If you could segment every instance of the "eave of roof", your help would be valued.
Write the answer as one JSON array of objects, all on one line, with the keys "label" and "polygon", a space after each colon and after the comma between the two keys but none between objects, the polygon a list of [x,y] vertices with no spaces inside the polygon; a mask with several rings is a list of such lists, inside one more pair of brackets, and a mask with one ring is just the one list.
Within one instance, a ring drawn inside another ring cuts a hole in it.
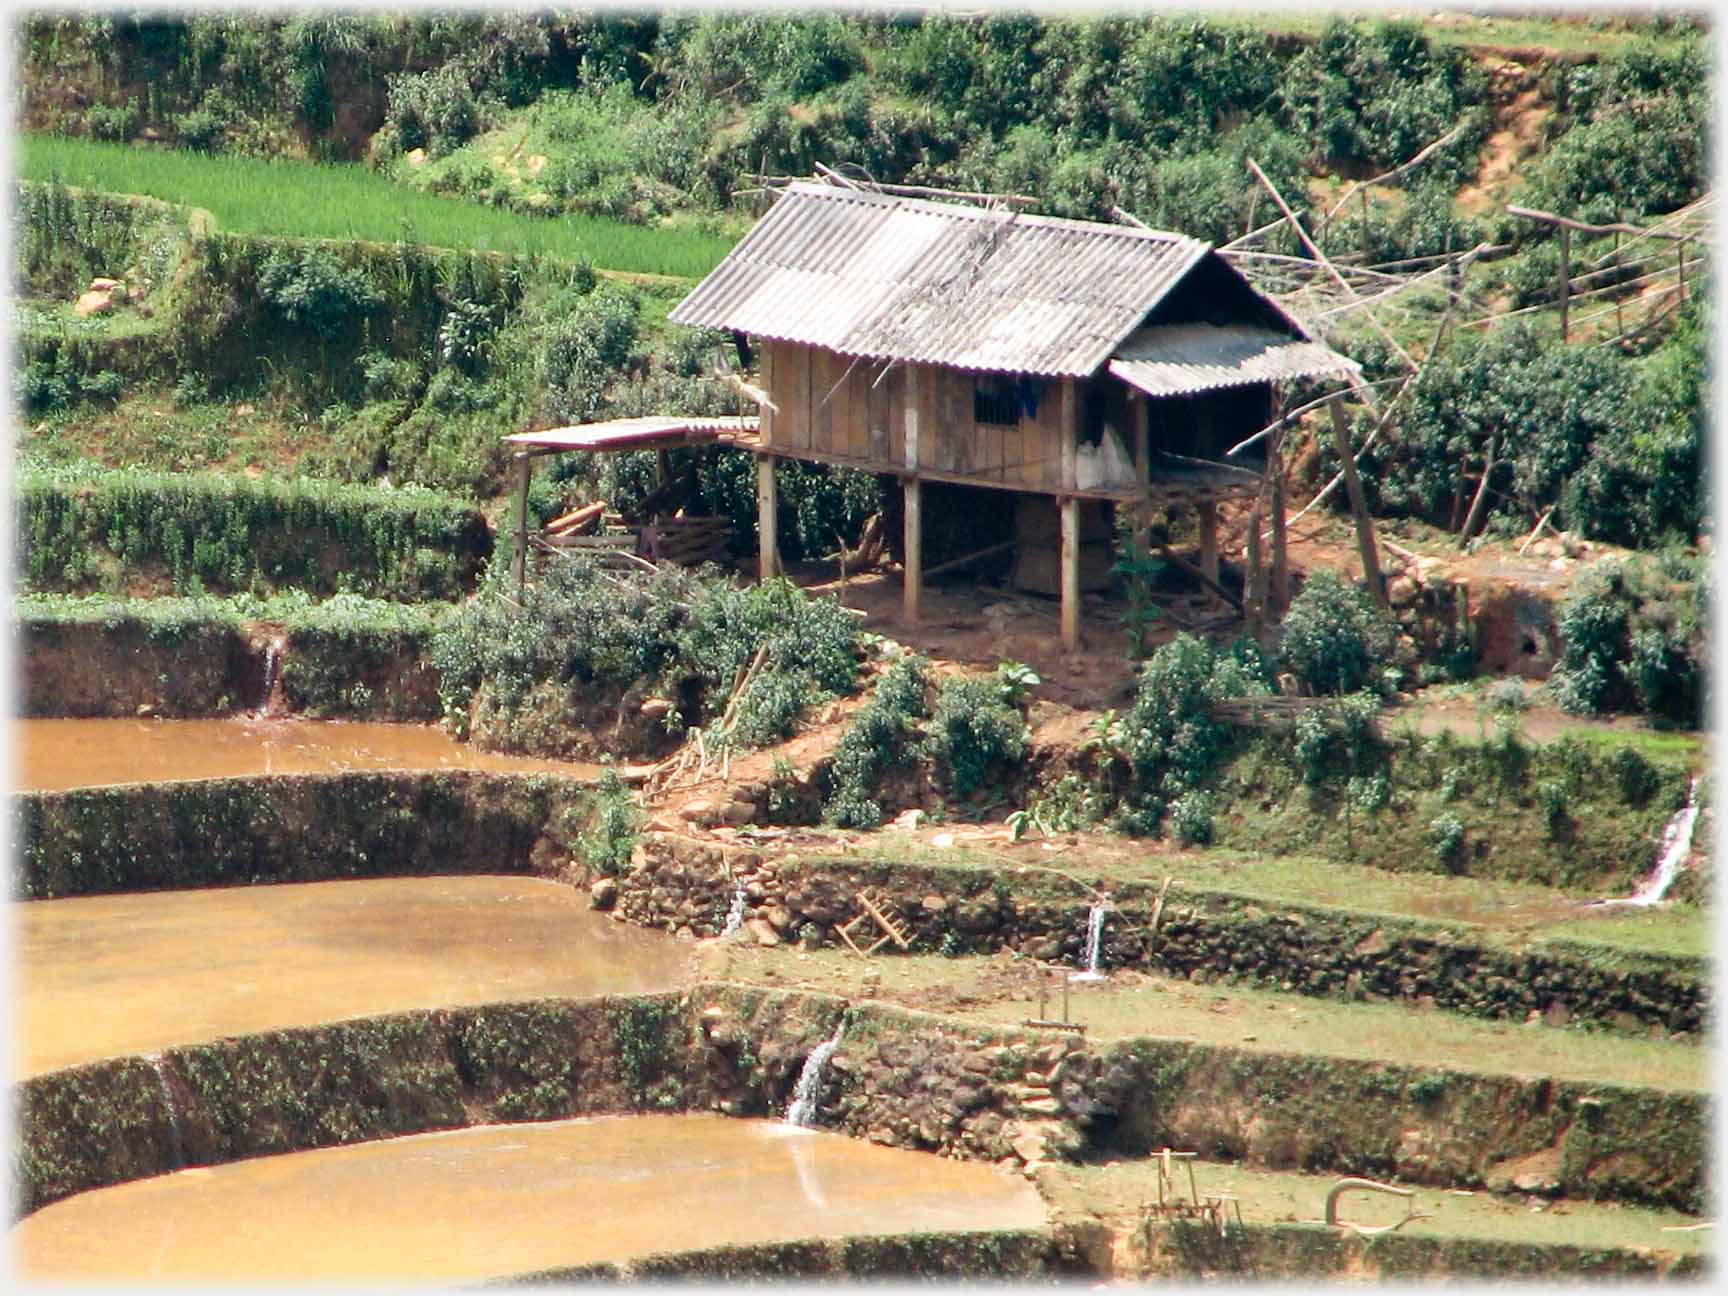
[{"label": "eave of roof", "polygon": [[1118,347],[1109,364],[1109,372],[1151,396],[1176,396],[1257,383],[1336,374],[1360,381],[1360,366],[1316,340],[1288,337],[1270,329],[1249,325],[1218,325],[1186,323],[1154,326],[1137,330]]}]

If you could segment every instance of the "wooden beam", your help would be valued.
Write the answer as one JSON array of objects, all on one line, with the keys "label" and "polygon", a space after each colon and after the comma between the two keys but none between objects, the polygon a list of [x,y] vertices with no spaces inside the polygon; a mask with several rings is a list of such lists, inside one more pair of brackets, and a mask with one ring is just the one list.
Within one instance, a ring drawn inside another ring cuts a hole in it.
[{"label": "wooden beam", "polygon": [[1061,536],[1061,598],[1060,621],[1062,643],[1067,650],[1076,651],[1080,646],[1080,592],[1079,569],[1080,548],[1079,499],[1068,495],[1060,500]]},{"label": "wooden beam", "polygon": [[1018,541],[1011,540],[993,544],[984,548],[960,557],[949,559],[930,568],[922,573],[926,579],[975,563],[984,559],[1015,548]]},{"label": "wooden beam", "polygon": [[1061,476],[1060,485],[1064,491],[1072,491],[1077,488],[1077,457],[1079,428],[1079,399],[1077,382],[1072,378],[1063,378],[1060,393],[1060,413],[1059,424]]},{"label": "wooden beam", "polygon": [[1351,509],[1355,524],[1365,579],[1371,594],[1383,609],[1390,608],[1378,560],[1372,519],[1368,513],[1354,455],[1351,449],[1346,419],[1340,401],[1335,397],[1328,405],[1332,420],[1336,443]]},{"label": "wooden beam", "polygon": [[522,600],[525,590],[527,552],[528,548],[528,497],[533,467],[533,456],[520,452],[515,455],[515,464],[517,480],[517,495],[515,503],[515,541],[513,557],[513,575],[517,590],[518,603]]},{"label": "wooden beam", "polygon": [[1219,579],[1219,552],[1216,501],[1204,500],[1196,504],[1199,526],[1199,567],[1213,583],[1217,583]]},{"label": "wooden beam", "polygon": [[1686,239],[1689,235],[1666,232],[1651,228],[1642,228],[1627,223],[1591,224],[1544,211],[1509,204],[1504,210],[1511,215],[1551,223],[1568,230],[1574,230],[1587,234],[1604,234],[1618,232],[1637,236],[1679,241]]},{"label": "wooden beam", "polygon": [[757,488],[759,555],[759,579],[766,582],[782,573],[777,539],[777,483],[775,470],[776,462],[772,456],[763,455],[757,458]]},{"label": "wooden beam", "polygon": [[1489,483],[1496,464],[1499,437],[1497,432],[1491,436],[1480,481],[1459,535],[1459,548],[1463,549],[1481,525],[1485,517]]}]

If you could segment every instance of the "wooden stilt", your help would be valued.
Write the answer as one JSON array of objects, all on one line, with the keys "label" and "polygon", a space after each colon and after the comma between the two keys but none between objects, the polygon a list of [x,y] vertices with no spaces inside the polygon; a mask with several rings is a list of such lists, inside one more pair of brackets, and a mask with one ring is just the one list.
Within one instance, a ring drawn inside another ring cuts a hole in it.
[{"label": "wooden stilt", "polygon": [[532,472],[532,456],[524,451],[515,454],[515,465],[517,481],[517,494],[515,510],[515,539],[513,559],[513,573],[519,602],[525,592],[528,539],[528,497]]},{"label": "wooden stilt", "polygon": [[[1060,621],[1062,643],[1067,650],[1074,651],[1080,647],[1080,600],[1079,577],[1080,540],[1079,527],[1079,500],[1071,495],[1059,498],[1060,528],[1060,582],[1061,598]],[[1073,490],[1077,483],[1077,459],[1080,422],[1078,385],[1071,377],[1062,381],[1060,397],[1060,461],[1062,486],[1066,490]]]},{"label": "wooden stilt", "polygon": [[781,574],[777,535],[777,480],[773,455],[760,455],[757,461],[758,534],[759,538],[759,578],[764,582]]},{"label": "wooden stilt", "polygon": [[906,367],[904,459],[909,473],[903,480],[903,619],[909,625],[917,623],[921,612],[922,568],[921,482],[916,474],[920,459],[919,433],[920,377],[919,367],[913,364]]},{"label": "wooden stilt", "polygon": [[1247,632],[1250,638],[1257,639],[1263,623],[1265,596],[1265,573],[1263,568],[1261,535],[1262,515],[1260,505],[1256,504],[1250,515],[1246,548],[1246,584],[1244,594],[1244,609]]},{"label": "wooden stilt", "polygon": [[1079,518],[1080,500],[1070,496],[1060,501],[1061,533],[1061,603],[1060,618],[1062,643],[1067,650],[1076,651],[1080,645],[1080,598],[1079,559],[1080,549]]},{"label": "wooden stilt", "polygon": [[1212,500],[1203,500],[1196,505],[1199,522],[1199,538],[1200,542],[1199,567],[1215,583],[1219,578],[1219,554],[1217,520],[1217,503]]},{"label": "wooden stilt", "polygon": [[1288,608],[1289,598],[1286,509],[1283,455],[1283,433],[1282,428],[1273,435],[1269,449],[1267,469],[1270,479],[1271,545],[1272,549],[1269,600],[1269,610],[1279,615]]},{"label": "wooden stilt", "polygon": [[922,567],[921,482],[917,477],[908,477],[903,482],[904,513],[903,551],[903,618],[908,625],[917,623],[921,611]]},{"label": "wooden stilt", "polygon": [[1335,397],[1328,404],[1334,430],[1336,444],[1344,475],[1347,494],[1355,524],[1365,579],[1371,594],[1383,609],[1389,606],[1379,563],[1372,521],[1368,512],[1349,437],[1346,420],[1339,400]]},{"label": "wooden stilt", "polygon": [[1142,548],[1146,547],[1151,521],[1150,471],[1150,401],[1142,392],[1131,391],[1130,398],[1134,414],[1134,458],[1140,497],[1136,503],[1135,540]]}]

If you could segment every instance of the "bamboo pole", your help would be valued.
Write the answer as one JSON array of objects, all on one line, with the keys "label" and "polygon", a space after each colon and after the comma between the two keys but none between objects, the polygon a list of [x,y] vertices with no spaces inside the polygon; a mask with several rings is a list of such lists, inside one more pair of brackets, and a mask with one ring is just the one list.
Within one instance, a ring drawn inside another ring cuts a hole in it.
[{"label": "bamboo pole", "polygon": [[[1356,297],[1355,291],[1303,229],[1276,188],[1252,158],[1245,158],[1246,163],[1267,190],[1286,217],[1303,245],[1349,296]],[[1369,310],[1364,309],[1363,313],[1388,344],[1407,364],[1413,372],[1420,368],[1404,349]]]},{"label": "bamboo pole", "polygon": [[528,498],[532,473],[532,456],[525,452],[519,452],[514,456],[517,480],[517,495],[515,503],[515,541],[513,559],[513,573],[519,603],[525,592],[528,540]]},{"label": "bamboo pole", "polygon": [[1349,439],[1347,424],[1340,401],[1336,397],[1329,404],[1336,443],[1351,509],[1355,524],[1365,580],[1373,597],[1384,610],[1389,606],[1378,560],[1372,520],[1368,512]]},{"label": "bamboo pole", "polygon": [[777,534],[777,481],[773,456],[765,454],[758,457],[757,466],[758,535],[759,541],[759,579],[766,582],[782,573]]},{"label": "bamboo pole", "polygon": [[1459,549],[1464,549],[1481,524],[1485,515],[1490,478],[1496,465],[1499,437],[1497,432],[1491,436],[1480,481],[1459,536]]},{"label": "bamboo pole", "polygon": [[1571,230],[1565,226],[1561,226],[1559,273],[1559,298],[1561,337],[1563,343],[1569,339],[1569,309],[1570,287],[1569,262]]}]

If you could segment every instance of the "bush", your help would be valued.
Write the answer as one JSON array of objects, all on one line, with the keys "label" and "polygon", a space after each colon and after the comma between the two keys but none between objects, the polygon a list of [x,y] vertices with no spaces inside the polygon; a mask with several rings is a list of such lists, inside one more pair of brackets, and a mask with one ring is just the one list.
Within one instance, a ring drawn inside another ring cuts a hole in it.
[{"label": "bush", "polygon": [[901,656],[883,674],[870,701],[858,711],[837,744],[828,774],[829,793],[822,806],[823,821],[842,827],[869,829],[881,823],[882,808],[873,795],[884,772],[913,758],[920,751],[915,724],[929,715],[928,695],[930,682],[926,660],[915,656]]},{"label": "bush", "polygon": [[1694,727],[1700,724],[1704,689],[1703,592],[1697,584],[1670,583],[1647,562],[1606,561],[1587,571],[1562,606],[1557,623],[1564,645],[1548,686],[1563,708],[1579,714],[1597,714],[1608,711],[1643,710],[1659,724]]},{"label": "bush", "polygon": [[333,339],[354,323],[383,305],[382,295],[374,288],[362,270],[346,268],[334,254],[319,247],[286,247],[272,251],[259,270],[258,285],[261,295],[285,321],[304,328],[326,341]]},{"label": "bush", "polygon": [[1366,591],[1344,582],[1334,571],[1314,571],[1290,605],[1283,622],[1280,655],[1286,667],[1317,694],[1345,694],[1366,688],[1385,689],[1384,668],[1393,660],[1397,637],[1396,623],[1376,605]]},{"label": "bush", "polygon": [[638,336],[638,303],[636,297],[605,285],[570,301],[544,337],[541,367],[547,413],[557,422],[574,423],[589,421],[606,406],[606,386],[628,363]]},{"label": "bush", "polygon": [[610,762],[603,771],[599,785],[592,795],[592,823],[588,830],[579,835],[576,843],[577,853],[591,870],[605,876],[617,876],[629,865],[644,817],[635,797],[625,786]]},{"label": "bush", "polygon": [[482,129],[483,113],[465,68],[455,61],[425,72],[400,74],[389,78],[384,123],[392,132],[392,141],[403,153],[424,147],[429,157],[436,159],[453,151]]},{"label": "bush", "polygon": [[1642,805],[1650,799],[1661,785],[1661,774],[1651,762],[1632,746],[1621,746],[1615,750],[1609,760],[1610,771],[1623,801],[1632,806]]},{"label": "bush", "polygon": [[1017,704],[1016,687],[1004,669],[986,676],[953,677],[943,680],[928,728],[926,748],[958,797],[966,798],[983,785],[993,767],[1001,763],[1018,761],[1025,755],[1030,739],[1029,727]]},{"label": "bush", "polygon": [[1209,793],[1196,789],[1185,792],[1174,800],[1169,811],[1170,829],[1182,844],[1209,844],[1213,839],[1214,828],[1212,798]]},{"label": "bush", "polygon": [[1431,849],[1440,861],[1449,865],[1456,863],[1463,845],[1465,834],[1465,823],[1456,813],[1444,812],[1430,821],[1428,838]]}]

